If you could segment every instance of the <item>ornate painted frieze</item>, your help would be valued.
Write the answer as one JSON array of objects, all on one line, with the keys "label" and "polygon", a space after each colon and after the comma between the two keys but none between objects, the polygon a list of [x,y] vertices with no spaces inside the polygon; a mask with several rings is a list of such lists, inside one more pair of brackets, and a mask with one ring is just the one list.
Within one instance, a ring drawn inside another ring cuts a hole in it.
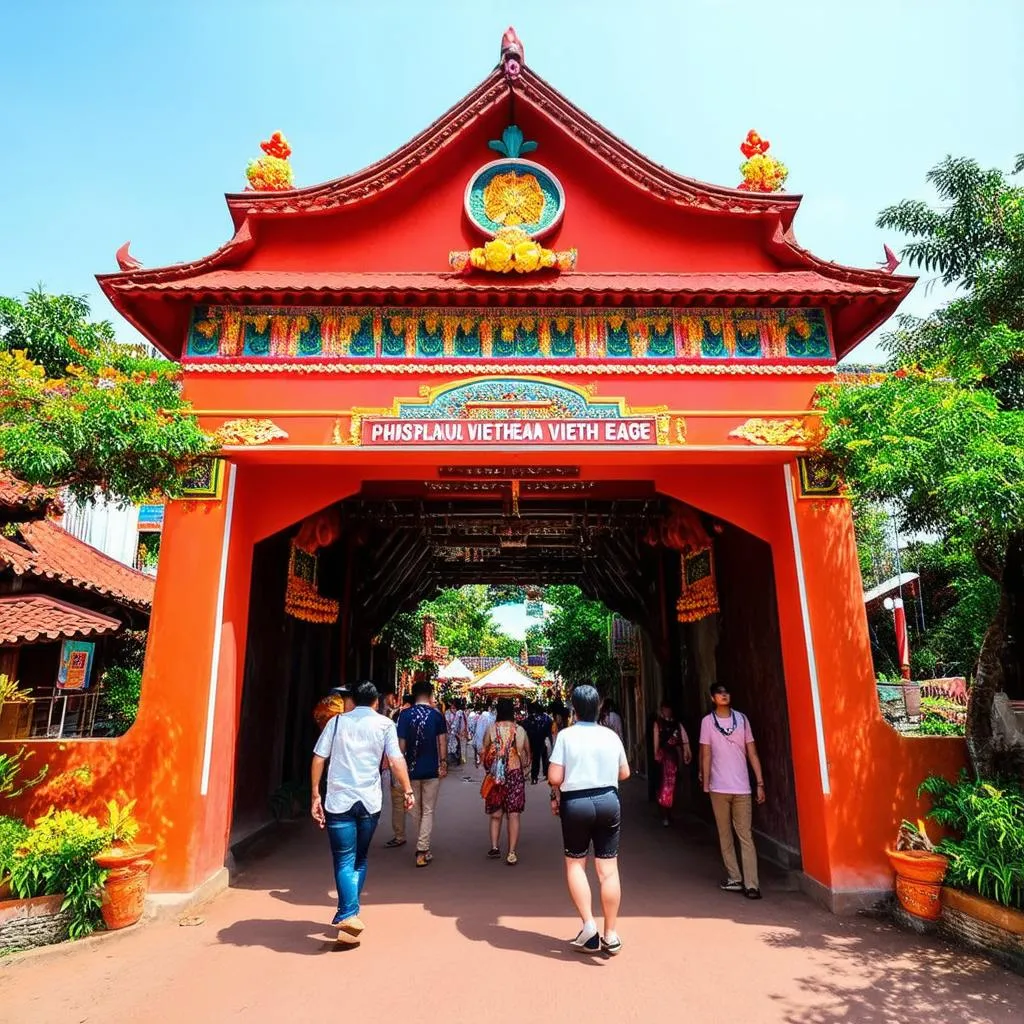
[{"label": "ornate painted frieze", "polygon": [[552,308],[513,311],[476,308],[255,307],[197,306],[194,312],[187,345],[187,358],[300,360],[305,358],[384,362],[409,360],[439,361],[456,359],[659,360],[715,361],[780,360],[829,360],[832,356],[827,318],[823,308],[778,309],[690,308],[595,310]]}]

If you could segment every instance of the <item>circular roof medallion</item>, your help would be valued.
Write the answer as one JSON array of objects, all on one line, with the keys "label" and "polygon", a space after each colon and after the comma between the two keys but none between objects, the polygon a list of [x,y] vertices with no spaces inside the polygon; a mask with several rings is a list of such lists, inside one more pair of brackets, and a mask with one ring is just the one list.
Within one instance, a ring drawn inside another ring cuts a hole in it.
[{"label": "circular roof medallion", "polygon": [[464,204],[467,215],[473,224],[484,234],[493,237],[502,228],[517,227],[531,237],[540,238],[555,228],[563,216],[565,204],[564,190],[558,180],[549,170],[534,162],[517,158],[504,158],[486,164],[473,175],[465,191]]}]

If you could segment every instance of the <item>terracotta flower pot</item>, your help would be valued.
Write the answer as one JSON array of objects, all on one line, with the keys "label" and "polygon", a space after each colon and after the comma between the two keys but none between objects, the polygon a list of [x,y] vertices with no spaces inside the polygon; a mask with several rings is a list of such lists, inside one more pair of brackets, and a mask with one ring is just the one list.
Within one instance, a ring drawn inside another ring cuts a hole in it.
[{"label": "terracotta flower pot", "polygon": [[909,913],[926,920],[935,921],[941,917],[941,884],[948,866],[948,859],[942,854],[919,850],[902,851],[889,849],[886,853],[896,873],[896,895],[902,907]]},{"label": "terracotta flower pot", "polygon": [[104,887],[101,911],[106,926],[110,931],[134,925],[142,917],[149,880],[149,873],[154,864],[148,857],[155,849],[155,845],[113,846],[96,855],[94,859],[99,866],[109,871]]}]

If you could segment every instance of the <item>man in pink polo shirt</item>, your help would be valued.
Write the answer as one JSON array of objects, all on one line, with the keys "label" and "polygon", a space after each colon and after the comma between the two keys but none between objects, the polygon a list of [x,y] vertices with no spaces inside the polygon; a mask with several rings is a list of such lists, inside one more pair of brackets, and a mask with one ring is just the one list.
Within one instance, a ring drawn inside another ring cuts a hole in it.
[{"label": "man in pink polo shirt", "polygon": [[[724,891],[743,892],[749,899],[760,899],[756,849],[751,835],[752,803],[748,761],[756,779],[756,800],[760,804],[765,802],[765,790],[761,765],[748,718],[732,708],[728,688],[720,683],[712,686],[710,692],[715,709],[702,720],[700,732],[700,776],[705,792],[709,793],[718,830],[722,856],[728,877],[719,886]],[[742,874],[736,856],[733,831],[740,842]]]}]

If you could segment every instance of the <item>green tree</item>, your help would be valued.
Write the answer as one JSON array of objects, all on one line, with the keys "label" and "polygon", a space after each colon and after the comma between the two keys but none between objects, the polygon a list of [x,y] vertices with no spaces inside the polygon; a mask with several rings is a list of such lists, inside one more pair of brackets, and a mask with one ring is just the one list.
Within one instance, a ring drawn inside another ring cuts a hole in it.
[{"label": "green tree", "polygon": [[999,589],[993,580],[982,573],[970,550],[950,542],[940,541],[916,545],[907,552],[907,563],[920,573],[927,627],[912,647],[912,662],[920,678],[938,675],[971,675],[977,661],[987,628],[996,614],[999,603]]},{"label": "green tree", "polygon": [[139,348],[116,344],[109,322],[92,322],[85,299],[35,290],[23,300],[0,297],[0,459],[4,468],[28,483],[68,487],[80,499],[90,499],[98,488],[116,497],[141,503],[155,493],[176,495],[196,458],[213,453],[217,443],[202,431],[181,398],[178,366],[168,361],[147,356]]},{"label": "green tree", "polygon": [[481,656],[486,638],[494,631],[490,616],[491,605],[485,585],[468,585],[462,587],[443,590],[437,597],[421,605],[420,613],[432,615],[436,622],[438,643],[449,648],[451,656]]},{"label": "green tree", "polygon": [[485,635],[482,646],[482,652],[484,656],[491,657],[510,658],[517,664],[520,660],[521,654],[524,641],[515,638],[500,632],[492,631]]},{"label": "green tree", "polygon": [[559,673],[566,682],[572,685],[588,682],[602,686],[611,682],[615,674],[615,665],[609,650],[609,633],[610,611],[600,602],[587,599],[578,587],[571,585],[554,585],[547,588],[546,601],[555,607],[543,630],[548,653],[548,666]]},{"label": "green tree", "polygon": [[544,626],[537,624],[533,624],[527,629],[526,636],[526,641],[527,649],[529,654],[539,654],[546,650],[547,639]]},{"label": "green tree", "polygon": [[[883,340],[892,357],[891,373],[876,380],[825,387],[821,396],[828,433],[824,443],[854,489],[865,499],[895,503],[903,529],[940,534],[944,541],[972,552],[980,571],[993,580],[999,591],[998,605],[979,652],[968,716],[967,743],[976,773],[986,778],[1008,769],[992,733],[993,697],[1008,681],[1020,686],[1022,646],[1013,639],[1024,636],[1024,190],[998,170],[984,170],[974,160],[948,157],[927,174],[941,201],[937,209],[921,201],[906,201],[882,211],[878,224],[912,236],[902,253],[911,264],[938,273],[945,284],[959,287],[959,295],[927,318],[900,317],[897,330]],[[1014,167],[1015,174],[1024,169],[1023,156]]]},{"label": "green tree", "polygon": [[396,614],[381,631],[381,638],[394,652],[400,668],[411,668],[422,647],[423,618],[428,614],[434,619],[437,643],[448,648],[451,657],[470,656],[509,657],[518,661],[523,642],[501,632],[491,618],[492,596],[484,584],[445,589],[431,600],[422,602],[416,611]]}]

